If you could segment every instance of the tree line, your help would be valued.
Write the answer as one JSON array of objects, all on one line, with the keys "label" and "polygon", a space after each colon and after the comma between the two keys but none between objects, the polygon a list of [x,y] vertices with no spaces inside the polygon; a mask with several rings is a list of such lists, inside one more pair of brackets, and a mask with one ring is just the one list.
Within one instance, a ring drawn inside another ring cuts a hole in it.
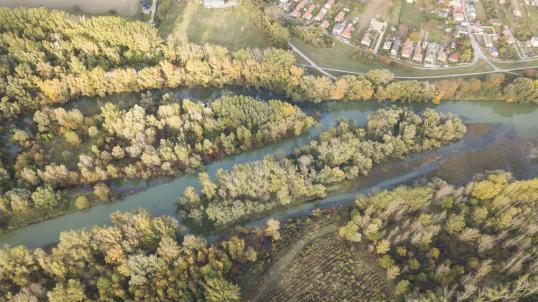
[{"label": "tree line", "polygon": [[[296,106],[277,100],[265,102],[242,96],[224,96],[210,103],[193,102],[187,99],[180,101],[175,94],[168,93],[159,98],[145,93],[138,104],[123,110],[111,103],[106,103],[98,114],[84,116],[78,109],[46,108],[35,111],[30,128],[12,128],[11,140],[20,150],[10,164],[6,162],[1,171],[7,175],[0,188],[0,215],[3,219],[0,228],[12,228],[55,214],[59,214],[70,210],[87,208],[92,202],[111,200],[111,192],[107,185],[111,180],[128,179],[146,179],[157,176],[175,175],[200,169],[205,163],[280,140],[285,137],[300,135],[314,124],[314,119],[306,115]],[[65,195],[64,189],[82,185],[93,185],[93,193],[75,197]]]},{"label": "tree line", "polygon": [[235,165],[232,170],[226,171],[221,169],[217,171],[215,180],[211,179],[207,173],[200,173],[199,180],[201,190],[197,191],[194,187],[188,187],[178,199],[179,208],[183,216],[199,223],[209,223],[215,225],[225,225],[239,221],[250,215],[262,213],[275,208],[325,197],[329,191],[336,190],[344,181],[356,179],[360,175],[367,175],[374,165],[392,158],[402,158],[408,154],[436,148],[461,138],[466,132],[466,128],[459,118],[451,114],[444,114],[428,109],[419,115],[406,108],[388,108],[378,110],[370,114],[365,128],[360,128],[348,121],[341,121],[338,126],[321,133],[318,138],[305,147],[284,158],[269,157],[264,160]]},{"label": "tree line", "polygon": [[[266,89],[283,94],[295,101],[362,100],[384,100],[410,102],[430,101],[443,96],[437,87],[427,81],[394,81],[394,77],[388,70],[374,70],[363,76],[343,76],[334,81],[326,77],[306,74],[304,69],[296,66],[293,52],[277,48],[259,49],[245,49],[233,52],[219,46],[190,44],[172,39],[164,41],[159,37],[156,28],[144,23],[111,16],[84,17],[43,9],[16,9],[0,8],[0,18],[5,21],[0,26],[0,58],[2,62],[0,70],[0,111],[4,117],[13,117],[28,109],[36,109],[52,104],[64,103],[80,96],[103,96],[116,93],[178,87],[221,87],[227,85],[234,85]],[[519,79],[507,84],[504,92],[498,98],[520,102],[537,102],[536,83],[529,79]],[[377,81],[379,72],[385,74],[384,81]],[[515,93],[524,86],[526,93],[522,95]]]},{"label": "tree line", "polygon": [[508,172],[495,171],[476,176],[468,185],[457,188],[439,179],[434,179],[427,184],[412,187],[402,186],[392,190],[384,191],[369,197],[358,196],[349,221],[339,232],[341,236],[353,242],[359,242],[367,247],[370,253],[376,256],[377,262],[386,270],[387,278],[394,281],[396,295],[407,301],[535,301],[538,296],[538,255],[536,247],[538,225],[535,218],[537,214],[538,179],[515,181]]}]

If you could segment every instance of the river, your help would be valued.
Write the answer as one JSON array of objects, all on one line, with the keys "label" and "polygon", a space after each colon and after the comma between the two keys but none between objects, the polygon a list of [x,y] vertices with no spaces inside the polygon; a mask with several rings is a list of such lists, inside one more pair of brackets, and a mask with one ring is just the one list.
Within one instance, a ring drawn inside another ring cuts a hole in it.
[{"label": "river", "polygon": [[[395,161],[375,167],[369,177],[362,177],[344,193],[332,195],[322,200],[285,209],[278,209],[271,214],[251,220],[251,224],[263,222],[269,217],[283,218],[306,214],[316,207],[328,207],[352,202],[356,193],[365,193],[407,182],[425,176],[440,176],[452,182],[461,183],[468,181],[472,175],[487,169],[509,169],[517,178],[528,178],[538,176],[538,162],[530,155],[538,145],[538,107],[534,105],[509,104],[500,102],[456,102],[448,101],[438,105],[413,104],[409,106],[416,111],[424,110],[428,106],[442,112],[451,112],[461,117],[466,123],[476,124],[461,142],[446,146],[439,150],[411,156],[402,161]],[[0,235],[0,246],[5,244],[16,245],[22,244],[32,248],[44,246],[56,242],[61,232],[110,223],[110,214],[116,211],[127,211],[142,207],[147,209],[154,215],[168,214],[177,217],[175,200],[188,185],[198,187],[197,176],[189,173],[167,181],[159,181],[143,186],[147,189],[138,191],[110,204],[101,204],[84,211],[77,212],[31,225]],[[360,126],[365,123],[368,113],[381,106],[388,105],[372,102],[308,104],[302,106],[304,111],[318,117],[319,125],[300,136],[287,139],[260,149],[249,151],[211,163],[205,168],[213,178],[217,169],[229,169],[235,164],[261,159],[268,155],[279,153],[288,154],[295,148],[304,145],[317,136],[322,129],[335,125],[337,121],[343,118],[355,120]]]}]

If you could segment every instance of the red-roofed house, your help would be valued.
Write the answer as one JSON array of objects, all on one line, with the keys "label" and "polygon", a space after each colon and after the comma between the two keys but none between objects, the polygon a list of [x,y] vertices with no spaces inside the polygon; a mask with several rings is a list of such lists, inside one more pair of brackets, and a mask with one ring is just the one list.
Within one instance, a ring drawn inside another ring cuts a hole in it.
[{"label": "red-roofed house", "polygon": [[449,58],[449,62],[455,63],[459,61],[459,55],[455,52],[454,52],[450,54]]},{"label": "red-roofed house", "polygon": [[296,18],[300,16],[301,15],[301,11],[304,7],[306,5],[306,1],[304,0],[302,0],[295,8],[291,14],[292,17],[296,17]]},{"label": "red-roofed house", "polygon": [[331,9],[334,5],[335,4],[335,0],[328,0],[324,6],[327,10]]},{"label": "red-roofed house", "polygon": [[303,16],[303,18],[309,21],[313,18],[312,12],[316,9],[317,5],[318,4],[315,3],[311,4]]},{"label": "red-roofed house", "polygon": [[338,22],[342,22],[344,20],[345,16],[346,13],[344,11],[340,11],[335,18],[335,21]]},{"label": "red-roofed house", "polygon": [[404,58],[410,58],[413,51],[413,41],[412,41],[409,39],[407,39],[404,43],[404,45],[402,51],[402,55],[400,55]]},{"label": "red-roofed house", "polygon": [[347,40],[350,40],[352,36],[353,29],[354,29],[352,24],[348,24],[344,30],[341,35],[341,37]]}]

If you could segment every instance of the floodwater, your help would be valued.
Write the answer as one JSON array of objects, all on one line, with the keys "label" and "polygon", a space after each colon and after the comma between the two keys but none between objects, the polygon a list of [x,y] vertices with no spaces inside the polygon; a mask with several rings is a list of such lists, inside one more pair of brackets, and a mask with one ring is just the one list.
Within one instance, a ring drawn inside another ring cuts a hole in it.
[{"label": "floodwater", "polygon": [[[474,174],[493,169],[503,169],[511,171],[518,178],[538,177],[538,162],[534,159],[533,154],[538,154],[538,107],[534,105],[510,104],[499,102],[448,102],[437,105],[414,104],[409,107],[418,112],[430,106],[441,112],[451,112],[457,115],[470,125],[468,133],[462,141],[434,150],[411,156],[402,161],[394,161],[374,167],[370,176],[360,178],[341,193],[331,195],[324,199],[284,209],[276,209],[271,213],[246,221],[251,224],[262,223],[269,217],[283,218],[307,214],[316,207],[330,207],[350,203],[358,193],[364,194],[381,189],[416,180],[422,177],[440,176],[448,181],[458,184],[469,181]],[[101,204],[84,211],[70,214],[28,226],[0,235],[0,246],[6,244],[15,245],[22,244],[32,248],[44,246],[56,242],[61,232],[110,223],[110,214],[116,211],[127,211],[142,207],[147,209],[154,215],[161,215],[165,214],[177,217],[176,199],[187,186],[199,187],[195,174],[179,176],[170,180],[155,182],[111,204]],[[335,125],[337,121],[344,118],[356,121],[358,125],[363,125],[366,121],[368,113],[387,104],[371,102],[353,102],[341,103],[333,102],[315,105],[302,105],[304,111],[319,118],[319,126],[311,129],[301,136],[290,138],[261,148],[225,158],[207,165],[206,170],[213,178],[217,169],[230,169],[234,164],[263,159],[266,155],[291,153],[293,149],[304,145],[317,136],[321,130]],[[207,98],[211,99],[216,96],[212,94]]]}]

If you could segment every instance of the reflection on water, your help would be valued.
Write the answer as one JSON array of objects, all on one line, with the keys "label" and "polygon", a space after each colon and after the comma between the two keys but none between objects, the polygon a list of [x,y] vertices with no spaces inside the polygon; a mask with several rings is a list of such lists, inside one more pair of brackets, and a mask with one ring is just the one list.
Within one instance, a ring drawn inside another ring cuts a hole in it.
[{"label": "reflection on water", "polygon": [[[351,201],[358,192],[366,192],[375,187],[387,187],[424,176],[440,176],[452,181],[460,183],[467,181],[474,174],[489,169],[504,169],[512,171],[519,178],[533,177],[538,175],[537,164],[530,155],[538,137],[538,107],[531,105],[508,104],[497,102],[444,102],[437,106],[430,104],[414,104],[409,106],[414,110],[421,111],[430,106],[442,112],[451,112],[458,115],[468,123],[486,123],[496,125],[480,132],[473,128],[463,141],[429,153],[435,159],[419,166],[409,164],[418,159],[413,156],[400,163],[400,168],[383,169],[383,165],[375,168],[370,177],[363,177],[357,182],[357,186],[348,192],[331,196],[326,199],[285,210],[280,215],[299,215],[309,211],[316,206],[330,206]],[[198,187],[196,175],[183,175],[166,182],[160,182],[150,187],[111,204],[95,206],[85,211],[74,213],[25,227],[0,236],[0,244],[24,244],[30,247],[36,247],[56,242],[61,231],[110,223],[109,214],[116,211],[126,211],[141,207],[147,208],[154,215],[168,214],[174,216],[176,212],[175,199],[188,186]],[[213,177],[217,169],[229,169],[235,164],[261,159],[265,156],[279,152],[289,153],[295,148],[306,144],[324,128],[334,125],[339,120],[344,118],[354,120],[360,125],[364,124],[369,112],[379,107],[390,105],[386,103],[366,102],[335,102],[320,104],[304,104],[300,106],[308,113],[318,117],[321,126],[310,129],[306,134],[255,150],[246,152],[209,164],[206,169]],[[199,96],[195,90],[175,90],[178,94],[195,99],[204,93],[207,99],[215,98],[226,91],[201,91]],[[106,101],[96,98],[93,102],[74,102],[74,106],[88,112],[98,112],[98,105]],[[104,99],[118,102],[127,102],[124,97],[111,97]],[[137,186],[130,183],[126,188],[136,190]],[[270,98],[268,94],[257,94],[262,98]]]}]

